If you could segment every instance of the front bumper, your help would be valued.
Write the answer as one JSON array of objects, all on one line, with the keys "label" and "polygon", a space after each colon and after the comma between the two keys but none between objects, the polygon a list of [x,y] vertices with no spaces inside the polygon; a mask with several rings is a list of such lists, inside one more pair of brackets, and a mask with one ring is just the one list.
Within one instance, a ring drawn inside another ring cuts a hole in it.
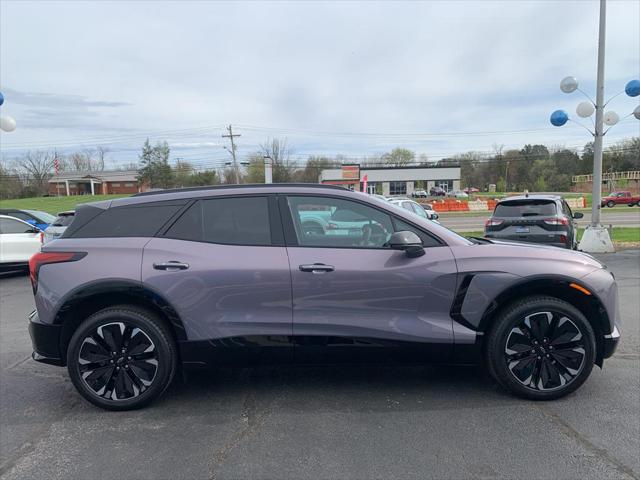
[{"label": "front bumper", "polygon": [[60,325],[53,325],[43,324],[39,322],[37,311],[34,310],[29,316],[29,333],[31,338],[33,350],[32,358],[37,361],[48,364],[60,366],[64,366],[65,362],[61,355],[60,338],[62,329]]},{"label": "front bumper", "polygon": [[620,337],[620,333],[617,327],[618,326],[614,326],[613,332],[604,336],[602,356],[603,360],[604,359],[611,357],[615,352],[619,343]]}]

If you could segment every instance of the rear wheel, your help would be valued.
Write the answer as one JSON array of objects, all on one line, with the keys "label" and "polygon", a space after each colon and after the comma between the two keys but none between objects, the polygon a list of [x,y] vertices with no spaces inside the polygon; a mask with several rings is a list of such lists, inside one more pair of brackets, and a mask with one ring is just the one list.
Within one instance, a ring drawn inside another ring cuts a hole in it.
[{"label": "rear wheel", "polygon": [[102,310],[91,316],[80,325],[72,337],[68,348],[67,361],[69,375],[78,392],[86,399],[97,406],[111,410],[126,410],[138,408],[148,404],[164,392],[170,383],[175,373],[177,360],[176,348],[171,335],[160,319],[150,312],[131,306],[121,306]]},{"label": "rear wheel", "polygon": [[581,386],[590,374],[595,360],[595,337],[592,327],[581,312],[568,303],[554,297],[532,296],[516,302],[505,309],[496,320],[489,333],[485,353],[489,371],[499,384],[514,394],[525,398],[539,400],[549,400],[559,398],[572,392]]}]

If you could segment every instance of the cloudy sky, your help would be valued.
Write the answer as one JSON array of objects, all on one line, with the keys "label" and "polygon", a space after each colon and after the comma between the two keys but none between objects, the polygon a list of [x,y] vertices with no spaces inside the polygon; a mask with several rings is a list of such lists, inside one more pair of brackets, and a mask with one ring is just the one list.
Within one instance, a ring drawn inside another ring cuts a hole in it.
[{"label": "cloudy sky", "polygon": [[[168,140],[173,159],[181,157],[203,167],[220,167],[228,158],[222,133],[225,125],[234,124],[240,154],[248,154],[269,137],[286,137],[300,159],[312,154],[375,155],[401,145],[436,159],[469,150],[490,151],[495,144],[519,148],[524,142],[577,147],[588,141],[588,134],[578,126],[550,127],[549,113],[559,107],[573,113],[581,94],[564,95],[557,87],[562,76],[577,76],[584,91],[595,92],[598,9],[597,1],[296,2],[145,1],[141,2],[73,1],[0,1],[0,87],[6,98],[1,113],[15,117],[19,127],[12,134],[0,134],[2,156],[9,159],[28,149],[54,149],[65,152],[101,145],[109,148],[110,165],[134,162],[145,138]],[[606,91],[609,96],[623,89],[626,81],[640,76],[640,0],[609,0],[608,11]],[[607,143],[640,133],[639,123],[630,117],[609,133]],[[622,115],[631,112],[639,101],[621,95],[610,106]]]}]

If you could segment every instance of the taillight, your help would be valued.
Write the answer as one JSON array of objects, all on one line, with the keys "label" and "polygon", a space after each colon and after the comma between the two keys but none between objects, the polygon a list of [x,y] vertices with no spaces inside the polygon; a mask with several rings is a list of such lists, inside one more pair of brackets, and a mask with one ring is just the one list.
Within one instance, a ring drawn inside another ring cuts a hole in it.
[{"label": "taillight", "polygon": [[43,244],[44,244],[44,232],[41,231],[39,236],[40,238],[40,243]]},{"label": "taillight", "polygon": [[490,218],[485,221],[485,227],[496,226],[501,224],[504,223],[504,220],[492,218]]},{"label": "taillight", "polygon": [[70,262],[79,260],[86,256],[86,252],[37,252],[29,260],[29,268],[30,278],[34,294],[36,293],[38,281],[38,275],[40,267],[47,264]]},{"label": "taillight", "polygon": [[555,217],[553,218],[548,218],[543,220],[545,224],[552,225],[568,225],[568,220],[565,218],[559,218]]}]

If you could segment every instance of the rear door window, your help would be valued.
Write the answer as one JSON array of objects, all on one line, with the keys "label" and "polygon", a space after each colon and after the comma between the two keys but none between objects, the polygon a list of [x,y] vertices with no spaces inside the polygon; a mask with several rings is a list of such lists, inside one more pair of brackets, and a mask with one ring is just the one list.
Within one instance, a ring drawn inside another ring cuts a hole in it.
[{"label": "rear door window", "polygon": [[554,201],[550,200],[516,200],[501,202],[497,205],[494,212],[494,216],[499,217],[513,217],[546,216],[552,216],[556,214],[556,206]]},{"label": "rear door window", "polygon": [[268,246],[272,245],[268,201],[267,197],[232,197],[201,200],[192,205],[166,232],[165,237],[183,240],[235,245]]}]

